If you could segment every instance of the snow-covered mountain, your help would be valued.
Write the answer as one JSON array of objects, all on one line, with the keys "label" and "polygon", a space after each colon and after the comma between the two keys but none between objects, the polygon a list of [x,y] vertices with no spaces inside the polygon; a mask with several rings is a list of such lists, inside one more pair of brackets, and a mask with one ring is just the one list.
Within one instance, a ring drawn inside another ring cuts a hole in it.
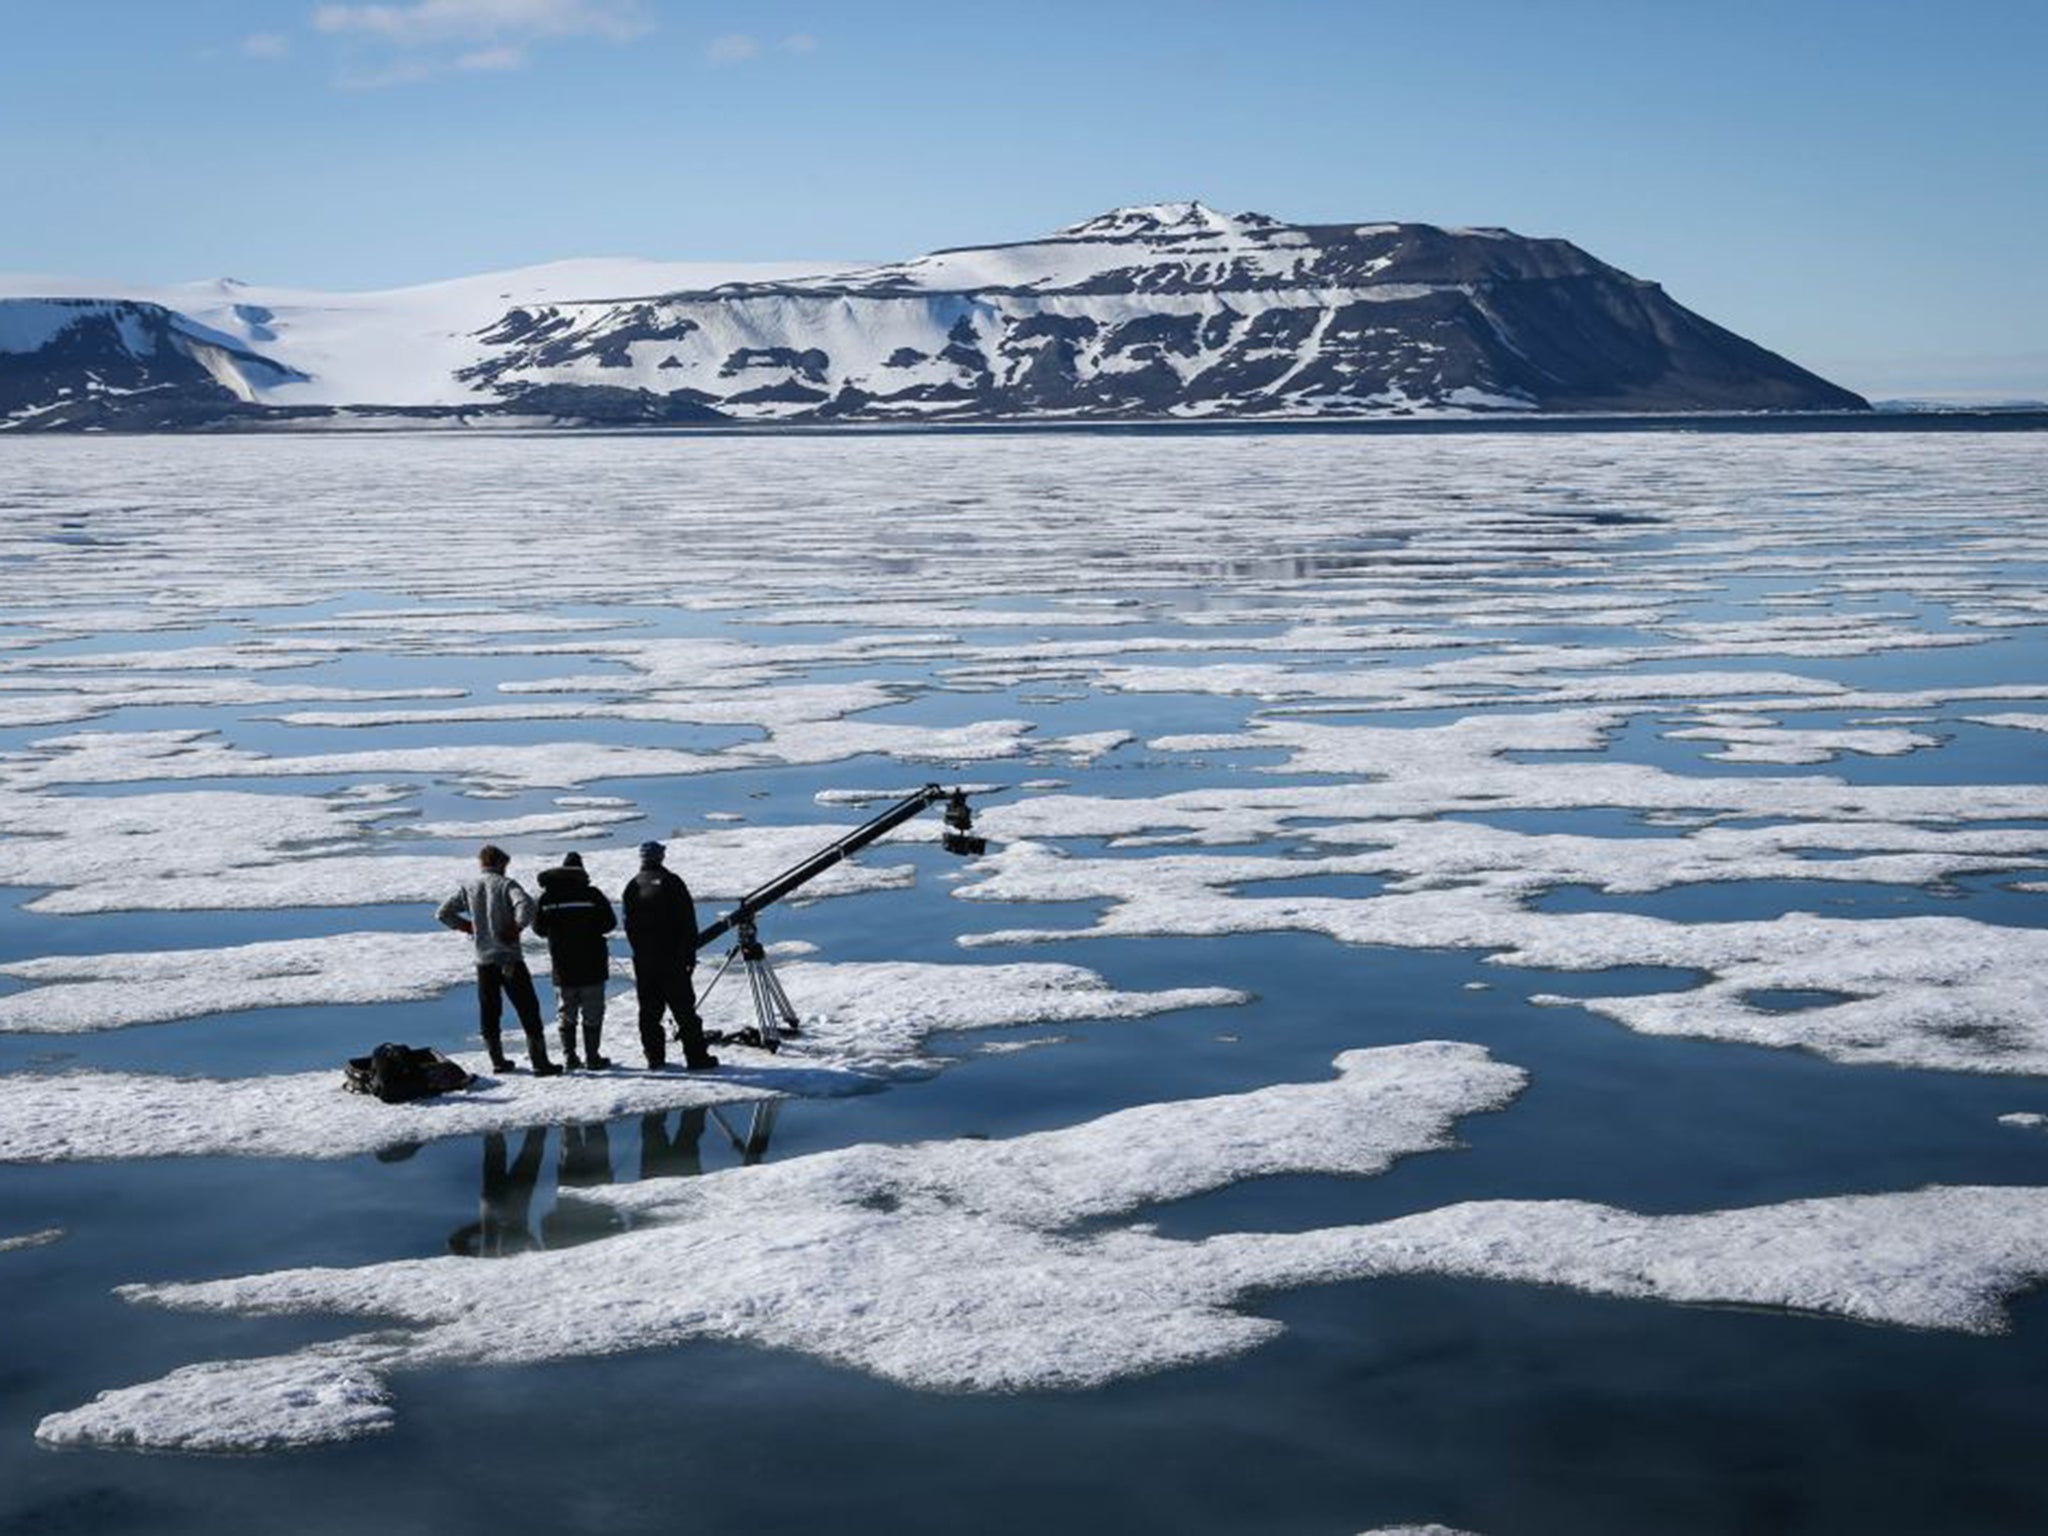
[{"label": "snow-covered mountain", "polygon": [[[221,420],[258,419],[275,408],[396,407],[499,419],[876,421],[1282,417],[1447,413],[1862,409],[1863,400],[1679,306],[1658,288],[1598,261],[1566,241],[1416,224],[1300,225],[1175,202],[1116,210],[1027,243],[942,250],[905,262],[847,269],[673,266],[628,262],[573,262],[381,294],[325,295],[220,284],[121,294],[176,310],[186,331],[218,336],[253,360],[235,367],[247,390],[222,381]],[[0,368],[26,379],[57,341],[24,348],[9,340],[13,303],[0,296]],[[18,425],[45,424],[50,404],[15,392],[0,407]],[[47,282],[29,313],[50,314]]]},{"label": "snow-covered mountain", "polygon": [[304,381],[294,369],[251,351],[235,338],[158,304],[128,299],[59,298],[0,301],[0,424],[36,420],[47,426],[87,427],[150,419],[198,404],[257,403],[270,393]]}]

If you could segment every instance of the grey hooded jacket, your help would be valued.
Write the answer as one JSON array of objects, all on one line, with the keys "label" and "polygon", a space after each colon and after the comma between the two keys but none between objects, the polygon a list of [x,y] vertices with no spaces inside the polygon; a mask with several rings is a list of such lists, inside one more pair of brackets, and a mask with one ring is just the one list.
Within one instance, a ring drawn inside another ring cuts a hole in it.
[{"label": "grey hooded jacket", "polygon": [[499,870],[485,869],[468,879],[437,909],[436,919],[452,929],[465,918],[473,925],[476,961],[479,966],[498,965],[522,959],[519,932],[532,921],[535,903],[519,884]]}]

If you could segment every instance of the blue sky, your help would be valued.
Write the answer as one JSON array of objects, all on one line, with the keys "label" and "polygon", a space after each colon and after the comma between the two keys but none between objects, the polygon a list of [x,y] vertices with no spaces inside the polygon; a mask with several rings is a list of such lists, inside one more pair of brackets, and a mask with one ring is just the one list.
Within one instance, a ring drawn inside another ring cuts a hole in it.
[{"label": "blue sky", "polygon": [[576,255],[770,259],[889,259],[936,246],[1027,237],[1121,203],[1183,198],[1303,220],[1399,219],[1492,224],[1571,239],[1715,319],[1863,391],[2048,395],[2048,1],[1457,0],[959,4],[660,0],[0,0],[0,268],[156,280],[220,276],[348,289],[386,286]]}]

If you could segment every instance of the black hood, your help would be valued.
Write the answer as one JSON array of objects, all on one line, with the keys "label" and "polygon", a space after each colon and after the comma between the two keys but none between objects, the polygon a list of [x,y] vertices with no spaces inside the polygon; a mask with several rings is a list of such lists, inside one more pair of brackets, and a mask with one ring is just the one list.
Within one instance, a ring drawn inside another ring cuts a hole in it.
[{"label": "black hood", "polygon": [[580,868],[562,866],[541,871],[538,876],[538,882],[543,889],[572,889],[586,887],[590,884],[587,871]]}]

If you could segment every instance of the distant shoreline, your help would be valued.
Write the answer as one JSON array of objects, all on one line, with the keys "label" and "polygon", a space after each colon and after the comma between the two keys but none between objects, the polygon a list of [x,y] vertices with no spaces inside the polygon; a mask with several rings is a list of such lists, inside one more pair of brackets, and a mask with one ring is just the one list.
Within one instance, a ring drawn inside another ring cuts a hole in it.
[{"label": "distant shoreline", "polygon": [[[932,434],[1001,435],[1066,432],[1118,435],[1247,435],[1436,434],[1664,432],[1747,433],[2019,432],[2048,431],[2048,410],[1988,410],[1935,411],[1606,415],[1549,414],[1487,417],[1300,418],[1204,420],[1069,420],[882,423],[714,423],[695,426],[544,428],[538,430],[579,435],[660,436],[812,435],[816,436]],[[509,435],[536,429],[477,426],[468,430]]]},{"label": "distant shoreline", "polygon": [[1474,417],[1150,419],[1103,420],[1067,419],[884,422],[716,422],[672,424],[494,422],[486,414],[468,415],[463,407],[404,408],[388,412],[341,407],[333,415],[234,419],[181,428],[69,429],[52,432],[0,433],[0,440],[254,436],[329,437],[373,436],[604,437],[720,437],[1003,436],[1058,434],[1129,436],[1592,434],[1620,433],[1777,434],[1956,434],[2048,431],[2048,409],[1996,409],[1603,415],[1555,413]]}]

